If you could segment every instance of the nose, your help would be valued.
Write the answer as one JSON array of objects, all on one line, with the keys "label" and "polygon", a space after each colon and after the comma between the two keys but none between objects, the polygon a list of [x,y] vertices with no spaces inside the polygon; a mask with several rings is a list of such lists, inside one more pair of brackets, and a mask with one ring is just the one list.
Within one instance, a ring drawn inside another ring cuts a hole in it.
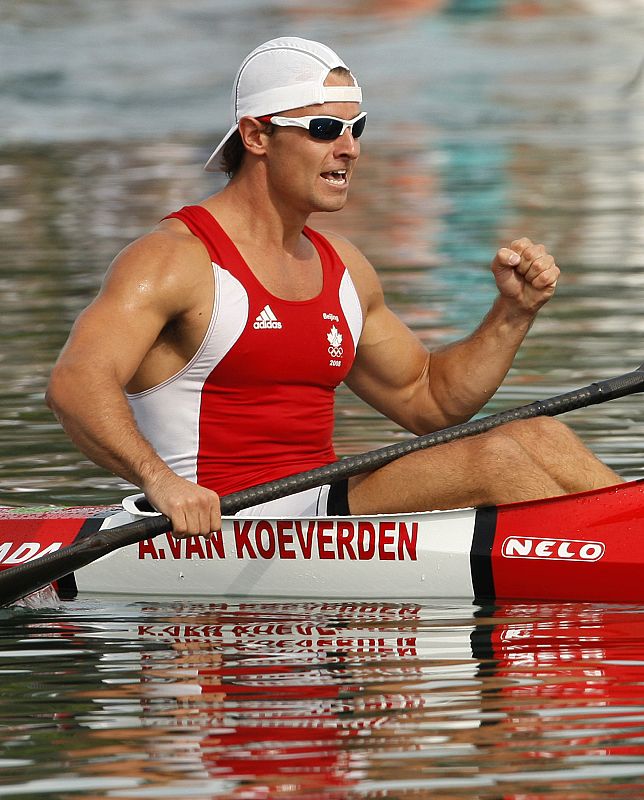
[{"label": "nose", "polygon": [[335,141],[334,155],[337,157],[346,157],[355,159],[359,156],[360,150],[360,144],[359,140],[354,138],[351,129],[347,128]]}]

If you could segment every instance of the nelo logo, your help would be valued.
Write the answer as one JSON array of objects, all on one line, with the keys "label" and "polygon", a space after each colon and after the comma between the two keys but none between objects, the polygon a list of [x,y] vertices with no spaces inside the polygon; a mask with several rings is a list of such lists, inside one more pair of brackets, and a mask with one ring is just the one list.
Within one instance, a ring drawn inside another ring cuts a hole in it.
[{"label": "nelo logo", "polygon": [[502,545],[502,555],[506,558],[533,559],[548,559],[553,560],[595,562],[601,559],[605,551],[605,546],[601,542],[577,540],[546,538],[512,536],[506,538]]}]

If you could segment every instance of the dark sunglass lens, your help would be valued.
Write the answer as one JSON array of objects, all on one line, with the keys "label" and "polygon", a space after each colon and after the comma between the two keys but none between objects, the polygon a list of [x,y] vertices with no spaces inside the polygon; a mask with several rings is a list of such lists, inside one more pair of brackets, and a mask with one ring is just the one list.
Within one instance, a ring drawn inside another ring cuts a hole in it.
[{"label": "dark sunglass lens", "polygon": [[324,140],[332,140],[336,138],[340,135],[342,128],[342,123],[337,120],[326,118],[316,118],[309,123],[309,131],[311,136],[317,139]]},{"label": "dark sunglass lens", "polygon": [[364,131],[366,123],[367,117],[365,116],[359,120],[353,125],[352,130],[352,136],[357,139],[361,136]]}]

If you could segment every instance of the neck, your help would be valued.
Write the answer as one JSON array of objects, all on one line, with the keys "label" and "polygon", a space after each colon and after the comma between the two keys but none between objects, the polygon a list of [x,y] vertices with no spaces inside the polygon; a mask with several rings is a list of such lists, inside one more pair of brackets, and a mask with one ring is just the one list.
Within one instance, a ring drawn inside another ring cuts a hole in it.
[{"label": "neck", "polygon": [[310,215],[308,211],[295,208],[272,192],[268,186],[260,164],[255,164],[241,170],[220,192],[208,198],[202,203],[217,219],[233,238],[248,239],[268,248],[279,248],[287,252],[295,254],[301,245],[303,229]]}]

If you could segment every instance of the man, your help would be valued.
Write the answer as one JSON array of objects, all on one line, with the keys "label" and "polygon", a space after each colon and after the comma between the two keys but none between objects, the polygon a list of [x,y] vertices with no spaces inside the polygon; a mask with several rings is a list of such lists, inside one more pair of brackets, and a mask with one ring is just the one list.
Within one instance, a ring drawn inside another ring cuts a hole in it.
[{"label": "man", "polygon": [[[471,418],[498,389],[539,309],[554,293],[560,270],[544,248],[523,237],[497,252],[491,266],[499,294],[485,320],[470,337],[430,354],[385,304],[379,280],[368,261],[346,240],[305,227],[312,212],[340,210],[345,204],[366,120],[358,84],[342,60],[325,45],[297,38],[281,38],[258,47],[242,63],[233,88],[233,124],[205,168],[216,169],[220,160],[231,179],[222,191],[163,220],[156,229],[127,247],[113,262],[97,299],[80,315],[52,375],[47,399],[76,445],[94,461],[142,488],[153,505],[171,518],[175,535],[207,534],[220,526],[219,495],[332,462],[333,390],[343,379],[358,396],[417,435]],[[594,488],[619,482],[618,476],[597,460],[563,424],[547,418],[513,423],[480,436],[409,455],[370,474],[266,504],[249,513],[288,515],[414,511],[508,502]]]}]

